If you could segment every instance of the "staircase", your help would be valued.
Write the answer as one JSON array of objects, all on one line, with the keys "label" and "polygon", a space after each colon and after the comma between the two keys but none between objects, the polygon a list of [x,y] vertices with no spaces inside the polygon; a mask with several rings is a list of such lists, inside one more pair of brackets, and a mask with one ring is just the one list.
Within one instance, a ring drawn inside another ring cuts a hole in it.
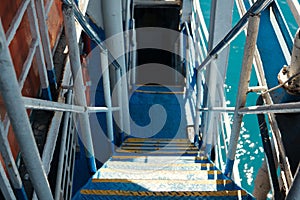
[{"label": "staircase", "polygon": [[231,180],[224,176],[214,165],[210,160],[205,157],[198,155],[198,150],[186,139],[169,139],[153,138],[149,139],[141,138],[127,138],[122,145],[104,165],[74,197],[75,200],[84,199],[253,199],[253,197],[239,187]]}]

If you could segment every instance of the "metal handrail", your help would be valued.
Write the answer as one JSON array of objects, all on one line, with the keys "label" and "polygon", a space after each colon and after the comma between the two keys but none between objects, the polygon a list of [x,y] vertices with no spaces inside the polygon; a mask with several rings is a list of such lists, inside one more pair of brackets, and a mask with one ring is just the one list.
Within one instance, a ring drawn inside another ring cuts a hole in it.
[{"label": "metal handrail", "polygon": [[[261,57],[256,46],[256,51],[254,57],[254,65],[259,85],[261,88],[263,93],[262,97],[267,105],[271,105],[271,107],[259,107],[255,106],[251,108],[251,106],[247,108],[246,107],[239,110],[239,114],[252,114],[252,111],[258,113],[256,114],[262,113],[266,113],[268,117],[273,136],[275,138],[274,143],[277,154],[281,155],[279,159],[282,164],[279,165],[284,174],[281,174],[281,178],[284,179],[283,184],[283,188],[288,188],[292,181],[292,177],[289,165],[283,145],[281,138],[281,133],[278,127],[278,124],[275,118],[275,114],[280,112],[285,113],[291,113],[295,112],[295,109],[290,107],[293,105],[282,104],[278,105],[278,104],[274,104],[270,93],[268,93],[273,89],[268,89],[264,71],[263,69]],[[246,12],[246,8],[244,6],[240,6],[242,16]],[[276,108],[276,106],[279,106],[280,108]],[[274,6],[278,6],[276,3]],[[273,110],[269,109],[273,107]],[[276,88],[278,87],[273,87]],[[250,87],[249,90],[250,92]]]},{"label": "metal handrail", "polygon": [[251,7],[243,16],[238,22],[227,34],[208,54],[207,56],[201,64],[201,65],[197,67],[197,71],[203,69],[206,65],[210,63],[214,57],[230,44],[232,40],[238,36],[238,34],[244,30],[248,21],[250,16],[259,14],[264,10],[266,9],[269,4],[273,2],[273,0],[257,0]]},{"label": "metal handrail", "polygon": [[70,2],[69,0],[63,0],[63,3],[69,6],[73,7],[74,13],[76,19],[79,23],[83,29],[83,30],[88,36],[88,37],[98,45],[101,51],[107,51],[108,57],[109,62],[117,69],[120,69],[121,71],[121,66],[108,50],[104,43],[98,36],[94,30],[86,20],[84,16],[81,12],[77,6],[74,2],[75,1]]}]

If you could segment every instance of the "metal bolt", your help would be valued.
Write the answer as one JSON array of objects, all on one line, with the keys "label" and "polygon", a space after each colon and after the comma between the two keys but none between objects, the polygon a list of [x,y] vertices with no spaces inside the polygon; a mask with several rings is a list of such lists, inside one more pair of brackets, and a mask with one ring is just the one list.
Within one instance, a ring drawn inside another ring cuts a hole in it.
[{"label": "metal bolt", "polygon": [[23,178],[24,178],[24,180],[28,181],[29,179],[29,175],[30,174],[26,173]]}]

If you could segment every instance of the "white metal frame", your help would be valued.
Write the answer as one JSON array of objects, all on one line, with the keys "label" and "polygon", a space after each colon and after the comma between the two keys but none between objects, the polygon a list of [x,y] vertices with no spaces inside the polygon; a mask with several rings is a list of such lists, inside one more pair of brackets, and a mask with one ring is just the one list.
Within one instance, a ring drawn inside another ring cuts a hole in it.
[{"label": "white metal frame", "polygon": [[0,59],[1,57],[1,72],[0,76],[1,80],[0,89],[7,111],[8,115],[10,119],[23,156],[24,161],[31,179],[34,188],[37,193],[38,197],[42,199],[52,199],[52,195],[41,160],[39,154],[34,138],[27,114],[23,103],[21,97],[21,91],[18,84],[12,61],[6,40],[5,35],[3,28],[1,23],[0,28],[1,45],[2,49]]}]

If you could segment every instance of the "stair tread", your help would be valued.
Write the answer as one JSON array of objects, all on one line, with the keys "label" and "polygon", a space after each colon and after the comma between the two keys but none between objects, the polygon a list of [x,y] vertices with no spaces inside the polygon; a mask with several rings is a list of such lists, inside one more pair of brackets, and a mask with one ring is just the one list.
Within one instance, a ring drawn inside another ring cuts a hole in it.
[{"label": "stair tread", "polygon": [[151,163],[133,162],[129,162],[113,161],[109,161],[111,162],[107,162],[103,167],[104,168],[112,168],[116,169],[120,168],[129,170],[134,169],[151,169],[178,170],[195,170],[218,169],[211,163]]},{"label": "stair tread", "polygon": [[155,139],[151,138],[127,138],[121,147],[117,149],[113,155],[93,176],[93,177],[81,191],[78,195],[81,195],[96,198],[101,195],[101,199],[155,199],[160,196],[166,199],[172,199],[177,197],[181,199],[197,199],[201,198],[228,199],[236,199],[237,195],[243,197],[242,199],[252,199],[250,195],[244,190],[237,186],[234,182],[223,175],[207,157],[201,156],[196,147],[187,139],[167,139],[159,138]]},{"label": "stair tread", "polygon": [[198,184],[213,184],[211,183],[220,184],[225,184],[232,183],[232,180],[228,179],[220,179],[202,180],[186,180],[174,179],[170,180],[164,179],[129,179],[131,180],[125,179],[116,179],[98,178],[93,178],[92,181],[94,183],[107,183],[111,182],[116,183],[150,183],[148,182],[155,183],[171,183]]},{"label": "stair tread", "polygon": [[122,167],[125,166],[129,165],[130,166],[147,166],[162,167],[166,167],[170,166],[175,167],[190,167],[188,166],[197,167],[214,166],[214,164],[210,163],[179,163],[175,161],[167,163],[161,163],[163,162],[154,163],[140,162],[136,162],[118,161],[109,161],[103,166],[110,165],[114,165]]},{"label": "stair tread", "polygon": [[244,196],[248,194],[243,190],[239,190],[211,191],[135,191],[115,190],[81,190],[81,194],[94,195],[105,195],[126,196],[133,196],[137,197],[142,196],[153,196],[157,198],[158,197],[168,197],[166,196],[173,197],[185,197],[183,196],[190,197],[194,196],[197,197],[215,197],[222,196],[224,197],[242,195]]},{"label": "stair tread", "polygon": [[196,156],[192,155],[188,156],[184,156],[181,154],[170,154],[166,155],[158,154],[147,154],[149,155],[143,154],[139,154],[141,155],[136,154],[132,155],[122,154],[115,154],[110,158],[113,160],[122,159],[124,160],[125,159],[133,161],[151,162],[164,162],[168,163],[176,161],[176,162],[181,163],[191,162],[193,163],[202,162],[200,161],[209,163],[211,162],[207,159],[207,157]]},{"label": "stair tread", "polygon": [[182,144],[191,144],[191,143],[188,139],[180,138],[128,138],[123,142],[128,143],[138,143],[142,142],[153,143],[166,143],[179,144],[177,143]]},{"label": "stair tread", "polygon": [[133,170],[121,169],[101,168],[94,176],[94,178],[112,178],[133,179],[167,179],[171,180],[175,177],[177,178],[175,179],[186,180],[202,180],[219,178],[223,176],[220,171],[216,170],[200,170],[196,172],[195,171],[195,170],[190,171],[176,170],[155,170],[157,169],[149,170],[145,170],[143,169],[139,170],[135,169]]},{"label": "stair tread", "polygon": [[188,180],[190,181],[182,180],[166,180],[136,179],[132,179],[128,180],[124,179],[93,179],[92,182],[95,188],[99,190],[120,190],[143,191],[209,191],[232,190],[236,189],[230,180]]},{"label": "stair tread", "polygon": [[138,147],[126,146],[123,145],[122,147],[117,150],[134,151],[157,151],[161,150],[170,151],[197,151],[199,150],[195,147],[189,146],[142,146]]}]

